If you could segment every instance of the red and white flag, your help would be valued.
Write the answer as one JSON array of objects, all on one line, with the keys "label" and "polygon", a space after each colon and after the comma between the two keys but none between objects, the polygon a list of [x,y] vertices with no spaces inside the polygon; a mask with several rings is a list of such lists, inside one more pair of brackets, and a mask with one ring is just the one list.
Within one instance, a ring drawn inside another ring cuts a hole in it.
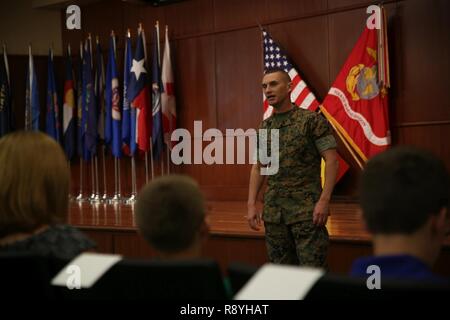
[{"label": "red and white flag", "polygon": [[[324,100],[321,110],[336,129],[363,161],[384,150],[390,145],[390,134],[388,116],[388,96],[389,78],[385,19],[383,10],[382,29],[378,30],[365,28]],[[382,70],[381,75],[378,70]]]},{"label": "red and white flag", "polygon": [[170,138],[172,133],[176,128],[176,105],[174,87],[174,83],[172,66],[171,61],[170,47],[168,35],[168,28],[166,25],[165,36],[165,44],[163,57],[161,77],[163,85],[163,91],[161,97],[162,106],[163,126],[164,140],[166,145],[171,149],[172,145]]}]

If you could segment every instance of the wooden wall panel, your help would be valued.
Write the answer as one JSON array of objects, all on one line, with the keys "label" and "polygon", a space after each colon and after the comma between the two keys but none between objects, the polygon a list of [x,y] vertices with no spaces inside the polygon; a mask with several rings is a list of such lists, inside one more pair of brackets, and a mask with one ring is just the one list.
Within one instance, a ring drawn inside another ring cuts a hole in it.
[{"label": "wooden wall panel", "polygon": [[[253,28],[234,32],[230,32],[219,34],[215,37],[216,53],[216,70],[217,96],[216,101],[218,129],[225,133],[225,129],[234,129],[241,128],[245,130],[249,128],[258,128],[261,121],[262,97],[261,81],[262,73],[262,56],[261,33],[258,28]],[[229,54],[231,50],[234,54]]]},{"label": "wooden wall panel", "polygon": [[212,32],[214,27],[214,19],[213,4],[212,0],[193,0],[189,1],[184,1],[168,6],[164,7],[166,22],[174,31],[174,36],[178,37],[190,35],[194,35],[203,33]]},{"label": "wooden wall panel", "polygon": [[131,37],[134,38],[137,34],[138,23],[142,23],[147,33],[152,27],[155,22],[154,19],[148,19],[147,16],[151,10],[152,13],[156,11],[161,12],[160,8],[155,8],[147,6],[143,3],[137,4],[138,3],[123,2],[122,6],[123,10],[123,26],[124,30],[121,31],[125,34],[127,29],[129,28],[131,32]]},{"label": "wooden wall panel", "polygon": [[346,11],[328,15],[329,25],[329,48],[330,52],[329,57],[329,71],[330,69],[329,88],[331,86],[349,55],[365,26],[367,16],[364,9],[358,9],[356,10]]},{"label": "wooden wall panel", "polygon": [[264,2],[259,0],[232,0],[226,1],[218,0],[214,0],[214,16],[215,30],[225,30],[240,27],[258,24],[265,20],[265,11]]},{"label": "wooden wall panel", "polygon": [[73,49],[77,48],[78,53],[79,42],[86,39],[88,33],[91,33],[93,41],[93,46],[95,43],[95,38],[98,34],[101,43],[107,44],[112,29],[119,34],[123,34],[124,30],[122,12],[123,14],[123,2],[119,0],[108,1],[106,8],[104,2],[95,2],[81,7],[81,30],[67,30],[65,24],[65,10],[62,10],[62,26],[63,48],[66,48],[68,43],[70,43]]},{"label": "wooden wall panel", "polygon": [[203,37],[185,39],[178,42],[175,57],[177,67],[175,75],[176,79],[177,106],[177,119],[179,127],[184,128],[193,133],[194,121],[200,119],[203,123],[203,130],[208,128],[217,127],[215,101],[216,101],[214,39],[211,35]]},{"label": "wooden wall panel", "polygon": [[[122,15],[123,10],[122,1],[114,0],[109,2],[106,8],[104,3],[100,2],[90,4],[83,12],[84,24],[83,29],[91,33],[95,41],[95,36],[99,35],[99,42],[107,44],[109,40],[109,36],[112,29],[119,34],[123,34],[124,30]],[[89,12],[85,11],[89,10]]]},{"label": "wooden wall panel", "polygon": [[102,232],[97,230],[95,231],[83,230],[83,234],[84,233],[97,244],[95,251],[99,253],[105,253],[107,254],[114,253],[113,236],[110,232]]},{"label": "wooden wall panel", "polygon": [[396,27],[402,34],[396,37],[394,56],[396,60],[392,65],[393,72],[399,73],[399,78],[395,88],[397,103],[393,110],[396,123],[424,121],[435,121],[450,120],[450,90],[448,90],[450,81],[450,35],[450,20],[446,13],[450,11],[450,3],[446,1],[433,1],[433,2],[413,0],[399,3],[397,9],[399,18]]},{"label": "wooden wall panel", "polygon": [[286,19],[293,19],[296,17],[301,16],[312,15],[321,12],[325,11],[327,8],[327,0],[266,0],[265,5],[266,14],[265,15],[268,21],[276,21]]},{"label": "wooden wall panel", "polygon": [[328,91],[329,76],[327,59],[328,61],[327,24],[327,20],[325,16],[317,16],[273,25],[268,28],[268,30],[274,39],[282,46],[297,67],[302,77],[320,102]]},{"label": "wooden wall panel", "polygon": [[139,23],[143,24],[146,34],[147,47],[150,46],[150,43],[153,42],[152,35],[154,24],[159,20],[161,37],[162,39],[164,36],[165,25],[166,23],[164,9],[163,7],[155,7],[147,5],[143,3],[138,4],[134,3],[127,2],[123,2],[123,16],[124,34],[129,27],[132,33],[132,39],[136,36]]},{"label": "wooden wall panel", "polygon": [[363,6],[367,6],[371,4],[376,4],[380,3],[372,0],[328,0],[328,9],[342,9],[348,7]]},{"label": "wooden wall panel", "polygon": [[393,135],[396,144],[401,144],[412,145],[429,150],[442,159],[450,172],[450,150],[448,141],[448,137],[450,137],[450,121],[445,124],[434,124],[418,126],[413,126],[394,128]]}]

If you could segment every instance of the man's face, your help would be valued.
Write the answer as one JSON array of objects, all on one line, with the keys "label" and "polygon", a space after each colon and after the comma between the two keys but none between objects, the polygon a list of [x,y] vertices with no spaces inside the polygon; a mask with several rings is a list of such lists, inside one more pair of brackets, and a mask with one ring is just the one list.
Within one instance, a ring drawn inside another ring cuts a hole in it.
[{"label": "man's face", "polygon": [[266,97],[269,104],[276,108],[280,108],[285,100],[290,98],[291,84],[289,77],[286,73],[280,72],[267,73],[263,78],[262,83],[263,92]]}]

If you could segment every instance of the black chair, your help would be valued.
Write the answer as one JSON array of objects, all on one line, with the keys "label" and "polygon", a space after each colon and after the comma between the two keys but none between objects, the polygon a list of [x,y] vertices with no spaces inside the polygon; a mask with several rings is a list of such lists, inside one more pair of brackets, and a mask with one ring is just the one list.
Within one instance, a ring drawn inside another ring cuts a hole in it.
[{"label": "black chair", "polygon": [[54,288],[50,285],[50,281],[52,274],[48,258],[31,253],[17,252],[5,252],[0,254],[0,279],[1,287],[5,295],[6,299],[11,300],[22,299],[52,299],[56,298],[55,292]]},{"label": "black chair", "polygon": [[256,272],[260,268],[255,266],[237,262],[233,262],[228,266],[227,271],[228,277],[230,282],[233,295],[235,295],[250,279]]},{"label": "black chair", "polygon": [[380,299],[413,298],[441,298],[450,296],[450,286],[447,284],[440,284],[421,281],[405,280],[381,279],[381,289],[368,289],[366,279],[360,278],[354,278],[349,276],[329,274],[326,274],[319,279],[306,295],[305,300],[344,299],[365,299],[369,300]]},{"label": "black chair", "polygon": [[[90,289],[70,289],[63,287],[57,287],[59,295],[64,299],[137,299],[156,300],[179,299],[199,300],[212,299],[225,299],[226,295],[220,270],[216,262],[208,260],[176,261],[144,260],[137,260],[125,259],[116,264],[101,277]],[[62,264],[57,262],[58,269]]]}]

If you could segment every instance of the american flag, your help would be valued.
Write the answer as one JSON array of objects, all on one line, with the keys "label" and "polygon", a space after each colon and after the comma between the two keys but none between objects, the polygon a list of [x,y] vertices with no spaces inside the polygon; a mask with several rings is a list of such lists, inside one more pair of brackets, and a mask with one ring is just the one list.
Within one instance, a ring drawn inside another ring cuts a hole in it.
[{"label": "american flag", "polygon": [[[277,43],[270,36],[267,31],[263,30],[264,64],[264,72],[265,72],[275,69],[284,69],[289,75],[292,82],[291,101],[299,107],[313,111],[314,111],[318,108],[319,104],[314,95],[309,89],[292,64],[285,51],[281,49]],[[268,104],[267,99],[263,96],[264,119],[270,117],[274,108]]]}]

